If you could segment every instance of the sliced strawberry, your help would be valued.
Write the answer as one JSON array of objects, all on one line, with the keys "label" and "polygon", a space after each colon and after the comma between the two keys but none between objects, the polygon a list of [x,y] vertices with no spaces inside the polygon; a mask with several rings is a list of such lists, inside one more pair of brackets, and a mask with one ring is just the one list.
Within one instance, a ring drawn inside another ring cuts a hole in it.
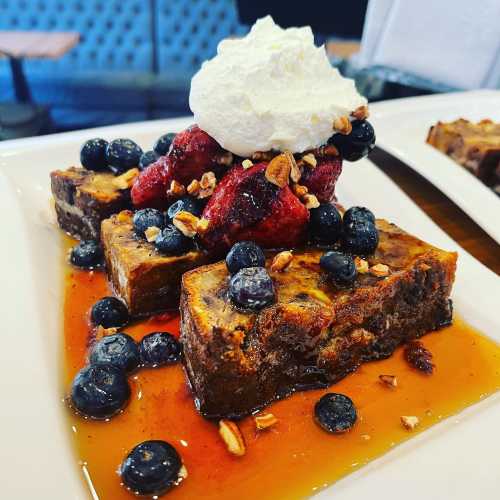
[{"label": "sliced strawberry", "polygon": [[336,182],[342,171],[342,161],[341,157],[320,158],[315,168],[304,167],[300,183],[308,188],[310,194],[314,194],[320,202],[325,203],[333,200]]},{"label": "sliced strawberry", "polygon": [[171,176],[169,172],[167,156],[162,156],[155,162],[142,171],[134,183],[131,190],[131,197],[134,207],[139,208],[153,208],[164,209],[168,206],[167,193],[171,180]]},{"label": "sliced strawberry", "polygon": [[168,154],[172,178],[184,185],[188,185],[194,179],[199,180],[205,172],[217,170],[217,159],[225,150],[209,135],[198,127],[198,125],[193,125],[175,136]]},{"label": "sliced strawberry", "polygon": [[280,188],[266,180],[264,173],[267,163],[259,163],[248,169],[238,166],[229,171],[216,188],[203,213],[203,218],[209,220],[208,230],[201,236],[202,244],[209,250],[216,253],[222,253],[232,246],[236,241],[251,240],[265,248],[293,247],[304,241],[309,215],[308,211],[288,187]]}]

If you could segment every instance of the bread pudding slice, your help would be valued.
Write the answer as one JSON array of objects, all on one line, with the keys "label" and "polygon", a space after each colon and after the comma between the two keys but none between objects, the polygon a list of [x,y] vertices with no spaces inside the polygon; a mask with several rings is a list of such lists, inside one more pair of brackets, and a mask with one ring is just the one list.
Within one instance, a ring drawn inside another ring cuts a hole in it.
[{"label": "bread pudding slice", "polygon": [[59,225],[64,231],[77,238],[99,240],[101,221],[120,211],[131,207],[129,183],[122,177],[115,177],[111,172],[94,172],[81,167],[72,167],[66,170],[57,170],[51,173],[51,187],[55,202],[55,208]]},{"label": "bread pudding slice", "polygon": [[323,250],[315,248],[294,251],[293,261],[285,271],[271,273],[277,293],[277,303],[258,312],[246,312],[235,307],[227,297],[229,277],[224,261],[193,270],[183,275],[181,301],[181,329],[186,369],[199,411],[208,418],[241,417],[261,408],[275,399],[284,397],[297,390],[330,385],[357,369],[362,362],[389,357],[397,346],[450,323],[452,315],[450,295],[455,273],[457,255],[431,246],[384,220],[377,220],[380,242],[375,254],[368,259],[369,265],[383,264],[389,267],[387,276],[377,277],[375,271],[359,274],[352,288],[340,289],[331,284],[318,264]]},{"label": "bread pudding slice", "polygon": [[500,185],[500,124],[487,119],[474,123],[462,118],[448,123],[439,122],[430,128],[427,139],[428,143],[441,151],[469,170],[476,176],[489,186]]},{"label": "bread pudding slice", "polygon": [[181,279],[183,273],[208,262],[207,256],[202,252],[194,250],[178,256],[169,256],[163,255],[156,250],[154,244],[136,236],[132,223],[133,212],[126,210],[112,216],[102,222],[101,234],[108,276],[116,294],[126,302],[129,312],[133,316],[142,316],[176,308],[179,302]]}]

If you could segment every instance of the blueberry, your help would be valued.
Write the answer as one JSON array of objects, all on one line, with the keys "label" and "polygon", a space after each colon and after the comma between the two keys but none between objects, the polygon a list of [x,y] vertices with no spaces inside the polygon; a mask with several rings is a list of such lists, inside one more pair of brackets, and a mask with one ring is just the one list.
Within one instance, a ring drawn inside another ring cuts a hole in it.
[{"label": "blueberry", "polygon": [[155,367],[177,362],[181,359],[181,346],[177,339],[174,336],[167,332],[153,332],[143,337],[139,345],[140,354],[143,365],[150,367]]},{"label": "blueberry", "polygon": [[342,245],[343,250],[356,255],[368,255],[373,253],[376,249],[378,245],[379,239],[378,231],[375,224],[367,220],[354,220],[349,223],[344,222],[343,226]]},{"label": "blueberry", "polygon": [[145,495],[158,496],[164,494],[172,487],[178,484],[181,479],[180,472],[182,465],[181,459],[175,448],[167,442],[158,440],[150,440],[141,443],[133,448],[123,462],[120,467],[119,473],[125,486],[137,495]]},{"label": "blueberry", "polygon": [[265,267],[265,256],[263,251],[257,244],[252,241],[241,241],[233,245],[226,257],[226,265],[228,270],[232,275],[244,268],[255,267]]},{"label": "blueberry", "polygon": [[273,281],[264,267],[249,267],[239,270],[231,279],[229,285],[229,296],[235,304],[244,308],[255,309],[260,309],[274,302],[275,300],[275,291]]},{"label": "blueberry", "polygon": [[139,366],[140,362],[139,348],[133,338],[123,332],[105,336],[93,345],[89,357],[90,364],[97,364],[104,363],[113,365],[123,370],[127,373],[131,372]]},{"label": "blueberry", "polygon": [[356,409],[351,399],[344,395],[336,393],[328,393],[320,398],[315,405],[314,410],[315,419],[319,426],[329,433],[342,433],[351,429],[355,423],[357,418],[357,414]]},{"label": "blueberry", "polygon": [[138,166],[141,157],[143,153],[142,149],[132,140],[120,138],[114,140],[109,143],[106,149],[106,157],[109,167],[115,174],[119,174],[123,173],[131,168]]},{"label": "blueberry", "polygon": [[131,391],[124,371],[117,367],[109,364],[92,364],[80,370],[74,378],[71,390],[71,398],[72,404],[78,411],[87,416],[98,419],[103,419],[111,417],[125,407],[130,397]]},{"label": "blueberry", "polygon": [[108,142],[100,138],[95,138],[87,141],[82,145],[80,152],[80,159],[82,166],[89,170],[100,171],[107,169],[108,163],[106,157],[106,149],[108,145]]},{"label": "blueberry", "polygon": [[92,269],[101,265],[102,265],[103,251],[101,245],[96,240],[83,240],[72,249],[70,255],[70,262],[75,266],[87,269]]},{"label": "blueberry", "polygon": [[133,218],[133,223],[134,229],[137,235],[144,237],[145,235],[145,231],[150,227],[157,227],[162,230],[165,226],[165,218],[164,214],[160,211],[156,209],[150,208],[145,208],[135,212]]},{"label": "blueberry", "polygon": [[125,305],[118,299],[114,297],[104,297],[96,302],[91,309],[91,319],[94,325],[102,325],[104,328],[119,327],[123,326],[129,322],[129,314]]},{"label": "blueberry", "polygon": [[329,139],[328,143],[336,146],[342,157],[348,161],[356,161],[368,155],[375,145],[375,134],[372,126],[367,120],[354,120],[352,123],[352,129],[351,133],[347,135],[339,134],[340,133],[334,135]]},{"label": "blueberry", "polygon": [[143,153],[140,158],[138,166],[141,171],[151,164],[155,162],[158,158],[158,156],[154,151],[150,150]]},{"label": "blueberry", "polygon": [[354,261],[351,255],[347,255],[343,253],[335,251],[329,251],[320,257],[320,267],[328,273],[330,278],[338,285],[349,285],[353,283],[356,277],[357,273]]},{"label": "blueberry", "polygon": [[343,222],[345,225],[355,221],[368,221],[375,224],[375,216],[368,208],[364,207],[353,206],[346,211],[343,218]]},{"label": "blueberry", "polygon": [[342,219],[340,214],[334,205],[328,203],[326,204],[322,204],[318,207],[310,210],[310,226],[311,236],[318,242],[326,244],[333,244],[340,238],[342,227]]},{"label": "blueberry", "polygon": [[197,216],[201,216],[202,210],[202,206],[198,201],[193,198],[188,196],[182,197],[171,205],[170,206],[167,211],[167,216],[170,222],[172,221],[174,217],[178,212],[183,211],[189,212]]},{"label": "blueberry", "polygon": [[171,133],[167,133],[158,138],[153,147],[154,152],[159,156],[163,156],[167,154],[172,143],[176,135],[177,134]]},{"label": "blueberry", "polygon": [[193,241],[187,237],[173,225],[169,224],[159,234],[155,241],[155,248],[161,253],[168,255],[181,255],[191,250],[193,246]]}]

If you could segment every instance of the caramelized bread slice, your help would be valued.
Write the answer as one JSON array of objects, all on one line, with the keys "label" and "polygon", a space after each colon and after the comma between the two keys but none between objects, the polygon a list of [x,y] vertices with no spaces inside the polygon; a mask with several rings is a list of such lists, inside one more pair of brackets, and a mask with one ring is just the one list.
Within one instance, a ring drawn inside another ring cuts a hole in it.
[{"label": "caramelized bread slice", "polygon": [[476,124],[464,119],[459,119],[448,123],[439,122],[430,128],[427,139],[428,143],[452,158],[465,167],[490,187],[500,184],[500,123],[495,123],[488,119],[482,120]]},{"label": "caramelized bread slice", "polygon": [[111,173],[89,171],[80,167],[72,167],[66,170],[57,170],[51,173],[51,187],[54,198],[58,222],[62,229],[73,236],[82,239],[99,239],[101,221],[115,213],[131,207],[129,183],[121,184],[119,179]]},{"label": "caramelized bread slice", "polygon": [[370,265],[381,263],[390,267],[388,277],[376,277],[369,273],[359,274],[353,287],[348,289],[336,289],[319,267],[320,249],[314,248],[294,252],[294,259],[284,272],[271,272],[277,291],[277,303],[257,313],[245,312],[235,308],[226,296],[229,278],[224,261],[187,272],[183,278],[181,301],[181,329],[186,367],[199,411],[208,418],[244,416],[295,390],[328,385],[351,373],[364,361],[388,357],[398,345],[451,322],[452,311],[449,297],[454,277],[457,255],[433,247],[383,220],[377,220],[381,243],[376,252],[369,260]]},{"label": "caramelized bread slice", "polygon": [[138,316],[156,313],[177,307],[179,302],[181,279],[183,273],[196,267],[207,263],[208,259],[204,253],[194,250],[179,256],[166,256],[159,253],[152,244],[143,239],[136,236],[133,227],[131,211],[123,211],[102,222],[101,234],[105,257],[107,273],[117,295],[125,301],[131,315]]}]

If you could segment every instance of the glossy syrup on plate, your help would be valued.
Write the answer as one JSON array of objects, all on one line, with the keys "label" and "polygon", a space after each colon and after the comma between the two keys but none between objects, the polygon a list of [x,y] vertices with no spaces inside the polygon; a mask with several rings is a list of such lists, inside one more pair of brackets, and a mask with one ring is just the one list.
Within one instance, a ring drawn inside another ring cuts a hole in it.
[{"label": "glossy syrup on plate", "polygon": [[[163,439],[174,445],[182,457],[189,475],[183,483],[166,494],[164,498],[245,499],[265,498],[280,499],[303,498],[334,482],[432,425],[500,389],[500,346],[468,327],[460,318],[455,318],[454,325],[425,336],[421,342],[433,353],[436,366],[433,376],[423,375],[407,365],[399,348],[390,359],[365,364],[354,373],[328,389],[297,393],[291,397],[273,404],[265,410],[273,413],[280,421],[267,431],[256,432],[253,417],[246,418],[239,425],[248,446],[244,457],[231,456],[219,436],[217,425],[202,418],[196,411],[181,365],[152,369],[141,369],[130,377],[132,395],[129,405],[121,414],[107,422],[85,420],[69,412],[68,424],[76,455],[75,460],[82,474],[101,500],[117,500],[134,498],[121,486],[117,468],[130,449],[146,439]],[[85,364],[91,331],[88,321],[88,313],[93,302],[110,293],[104,273],[68,269],[65,282],[64,327],[64,383],[68,391],[74,374]],[[358,420],[351,432],[341,435],[328,435],[313,422],[313,406],[324,392],[338,392],[348,395],[357,406]],[[178,316],[142,321],[122,329],[137,339],[156,330],[178,334]],[[416,415],[421,422],[414,431],[406,431],[400,424],[401,415]],[[396,375],[398,388],[390,388],[379,382],[379,374]]]}]

